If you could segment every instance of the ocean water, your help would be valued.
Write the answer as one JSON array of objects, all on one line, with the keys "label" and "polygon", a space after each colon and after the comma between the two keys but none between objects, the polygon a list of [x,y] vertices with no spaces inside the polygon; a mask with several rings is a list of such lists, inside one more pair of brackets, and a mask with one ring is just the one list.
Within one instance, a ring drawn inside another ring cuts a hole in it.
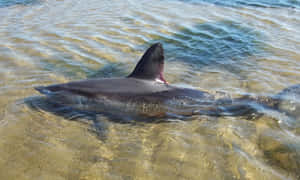
[{"label": "ocean water", "polygon": [[246,93],[255,96],[267,96],[279,93],[286,88],[300,83],[300,0],[230,0],[226,1],[208,0],[156,0],[148,1],[126,0],[122,1],[70,0],[0,0],[0,179],[125,179],[213,179],[218,180],[247,179],[252,180],[300,179],[300,103],[298,94],[285,94],[287,100],[280,104],[281,111],[265,110],[264,115],[251,120],[244,117],[212,117],[200,115],[190,117],[191,121],[182,121],[170,118],[168,123],[149,123],[145,122],[127,123],[116,122],[112,117],[97,115],[96,120],[76,114],[70,118],[29,106],[27,102],[31,102],[42,97],[33,87],[89,78],[124,76],[131,72],[142,54],[152,43],[161,42],[165,49],[165,77],[170,83],[206,91],[212,93],[220,92],[232,97],[238,97]]}]

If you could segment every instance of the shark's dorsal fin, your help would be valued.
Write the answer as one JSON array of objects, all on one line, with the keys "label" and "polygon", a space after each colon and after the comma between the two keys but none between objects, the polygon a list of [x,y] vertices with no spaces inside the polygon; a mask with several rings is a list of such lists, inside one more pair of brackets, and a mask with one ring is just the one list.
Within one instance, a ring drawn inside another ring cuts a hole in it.
[{"label": "shark's dorsal fin", "polygon": [[154,44],[149,48],[147,50],[137,64],[135,68],[132,73],[127,77],[132,78],[143,79],[152,80],[156,80],[161,81],[165,83],[168,83],[164,80],[163,76],[164,62],[164,55],[163,48],[161,43],[157,43],[155,44]]}]

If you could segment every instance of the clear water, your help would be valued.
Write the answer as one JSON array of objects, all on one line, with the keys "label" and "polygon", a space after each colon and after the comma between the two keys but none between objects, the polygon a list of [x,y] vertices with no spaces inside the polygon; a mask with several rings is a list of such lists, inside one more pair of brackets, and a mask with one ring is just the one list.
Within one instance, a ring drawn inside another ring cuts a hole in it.
[{"label": "clear water", "polygon": [[298,111],[293,111],[294,107],[299,107],[299,100],[294,97],[295,102],[282,103],[281,108],[294,113],[285,113],[277,111],[268,111],[262,116],[252,120],[241,117],[222,117],[192,116],[193,121],[184,122],[171,119],[169,123],[143,123],[129,124],[117,123],[108,117],[102,116],[97,117],[102,129],[95,128],[94,122],[86,118],[71,120],[43,110],[38,111],[29,107],[24,100],[40,96],[32,87],[95,77],[125,76],[130,72],[143,52],[151,43],[160,42],[165,46],[166,64],[165,77],[171,83],[189,86],[212,93],[221,92],[235,98],[245,93],[256,95],[269,95],[278,93],[283,89],[295,84],[300,84],[300,5],[298,0],[253,0],[249,1],[235,0],[224,1],[208,0],[191,1],[161,0],[144,1],[130,0],[126,1],[66,0],[0,0],[0,179],[217,179],[300,179],[300,119]]}]

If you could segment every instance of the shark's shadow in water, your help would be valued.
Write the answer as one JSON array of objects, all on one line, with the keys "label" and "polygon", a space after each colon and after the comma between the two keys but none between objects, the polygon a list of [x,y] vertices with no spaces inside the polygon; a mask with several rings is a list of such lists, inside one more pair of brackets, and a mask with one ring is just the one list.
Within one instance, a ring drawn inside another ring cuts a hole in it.
[{"label": "shark's shadow in water", "polygon": [[101,112],[81,110],[67,106],[51,101],[48,97],[42,96],[34,96],[23,99],[23,101],[31,110],[36,111],[43,112],[47,112],[63,118],[66,120],[79,122],[84,124],[91,125],[90,132],[94,133],[100,140],[106,140],[106,133],[109,127],[109,123],[113,123],[128,124],[135,125],[145,123],[162,123],[171,122],[170,120],[163,118],[153,118],[140,116],[136,116],[122,112],[118,112],[108,111],[109,112],[101,111]]},{"label": "shark's shadow in water", "polygon": [[67,106],[63,106],[59,104],[51,102],[50,100],[45,97],[41,96],[32,96],[34,97],[29,97],[25,99],[24,98],[24,103],[31,109],[35,111],[44,112],[48,112],[54,114],[54,115],[62,117],[67,120],[72,121],[76,121],[85,124],[91,125],[90,131],[96,134],[99,139],[104,140],[106,139],[107,124],[106,124],[105,120],[99,119],[100,116],[96,116],[99,115],[93,112],[92,112],[77,110]]}]

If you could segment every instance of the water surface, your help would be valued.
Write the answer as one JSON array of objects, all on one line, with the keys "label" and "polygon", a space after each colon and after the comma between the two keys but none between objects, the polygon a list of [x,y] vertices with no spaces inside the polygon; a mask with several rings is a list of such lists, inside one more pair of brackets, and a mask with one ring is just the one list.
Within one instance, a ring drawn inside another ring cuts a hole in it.
[{"label": "water surface", "polygon": [[[250,121],[244,117],[223,117],[193,116],[186,122],[169,119],[170,123],[118,123],[108,117],[100,115],[96,118],[103,128],[98,129],[93,120],[79,117],[69,120],[62,116],[45,111],[31,108],[25,101],[41,96],[32,87],[95,77],[125,76],[130,72],[145,49],[153,42],[162,42],[165,48],[166,58],[165,77],[171,83],[188,86],[213,93],[220,92],[236,98],[245,93],[256,95],[269,95],[278,93],[283,89],[295,84],[300,84],[300,19],[299,0],[284,0],[244,1],[240,0],[220,1],[209,0],[188,1],[162,0],[142,1],[130,0],[126,1],[38,0],[5,0],[0,2],[0,170],[0,179],[217,179],[300,179],[300,117],[296,113],[292,114],[274,111],[267,112],[262,116]],[[282,108],[290,112],[295,105],[282,104]]]}]

